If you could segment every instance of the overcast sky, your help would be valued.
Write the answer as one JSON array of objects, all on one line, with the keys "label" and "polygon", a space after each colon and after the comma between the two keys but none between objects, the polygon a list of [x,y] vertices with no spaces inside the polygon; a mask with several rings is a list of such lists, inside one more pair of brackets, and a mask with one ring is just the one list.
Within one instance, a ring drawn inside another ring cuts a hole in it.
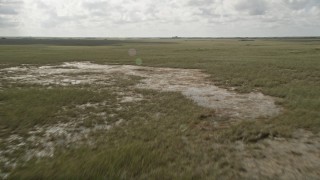
[{"label": "overcast sky", "polygon": [[320,36],[320,0],[0,0],[0,36],[49,36],[78,37],[82,36],[87,37],[165,37],[176,36],[209,37],[261,36]]}]

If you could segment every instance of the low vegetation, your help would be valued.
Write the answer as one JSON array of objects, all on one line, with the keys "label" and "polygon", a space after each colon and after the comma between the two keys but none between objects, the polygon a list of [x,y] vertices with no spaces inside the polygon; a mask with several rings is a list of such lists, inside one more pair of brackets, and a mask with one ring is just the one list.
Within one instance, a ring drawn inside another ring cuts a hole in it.
[{"label": "low vegetation", "polygon": [[[141,59],[143,66],[201,69],[211,75],[210,80],[217,85],[229,89],[233,89],[239,93],[245,93],[258,91],[277,98],[277,104],[284,109],[280,116],[269,119],[249,119],[226,128],[215,128],[212,123],[220,117],[206,115],[215,112],[199,106],[179,93],[137,89],[131,87],[141,79],[133,76],[129,79],[118,77],[115,86],[84,85],[68,86],[46,86],[14,83],[0,77],[0,135],[3,140],[0,144],[0,150],[6,149],[4,139],[8,139],[12,135],[18,135],[28,139],[28,133],[35,127],[77,120],[80,115],[85,115],[91,112],[103,113],[110,122],[115,123],[120,119],[124,121],[118,126],[113,126],[110,130],[92,131],[88,136],[89,143],[75,146],[57,147],[53,157],[49,156],[23,161],[22,151],[28,150],[29,146],[23,146],[22,150],[9,153],[3,157],[13,156],[14,162],[23,162],[13,168],[0,160],[0,172],[3,177],[33,179],[89,179],[206,179],[257,178],[243,163],[245,158],[239,152],[250,152],[266,139],[283,138],[292,138],[297,130],[303,130],[317,134],[320,129],[320,40],[297,39],[257,39],[250,41],[242,41],[238,39],[181,39],[175,40],[159,39],[154,42],[148,40],[126,41],[96,46],[80,46],[72,41],[63,46],[49,43],[42,45],[29,44],[0,45],[0,69],[27,64],[36,66],[75,61],[89,61],[101,64],[126,64],[135,65],[137,57]],[[143,100],[120,103],[119,87],[123,93],[130,91],[143,95]],[[101,116],[91,115],[84,123],[91,127],[102,122]],[[93,104],[107,102],[102,106],[90,107],[83,110],[75,108],[87,103]],[[278,174],[271,174],[270,176],[260,175],[260,178],[284,178]],[[137,49],[137,56],[129,56],[127,51],[132,48]],[[299,173],[316,174],[313,168]],[[239,150],[239,142],[244,144],[245,150]],[[2,77],[8,76],[0,71]]]}]

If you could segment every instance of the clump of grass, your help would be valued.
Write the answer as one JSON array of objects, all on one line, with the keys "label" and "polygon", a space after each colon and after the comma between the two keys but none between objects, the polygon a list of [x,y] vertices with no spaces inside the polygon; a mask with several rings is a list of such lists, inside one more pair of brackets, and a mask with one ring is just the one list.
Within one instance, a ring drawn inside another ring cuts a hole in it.
[{"label": "clump of grass", "polygon": [[17,130],[18,131],[31,128],[36,125],[41,125],[57,123],[63,119],[57,118],[58,112],[65,106],[73,106],[83,104],[90,102],[99,102],[103,99],[107,97],[112,97],[112,94],[107,92],[97,93],[89,90],[72,88],[57,88],[49,89],[38,87],[38,88],[33,87],[29,88],[14,88],[6,89],[0,92],[0,126],[11,131]]},{"label": "clump of grass", "polygon": [[[237,171],[242,168],[232,150],[227,144],[222,147],[216,148],[212,146],[212,142],[202,138],[209,132],[200,130],[191,126],[195,122],[202,112],[202,108],[198,107],[190,100],[185,99],[181,94],[175,93],[162,93],[146,90],[138,90],[151,103],[139,102],[134,106],[127,106],[125,111],[120,112],[119,117],[124,118],[126,123],[122,125],[115,127],[109,132],[95,134],[97,142],[97,146],[93,147],[87,146],[82,146],[81,148],[57,152],[53,158],[32,161],[14,171],[10,178],[14,179],[20,177],[24,177],[28,179],[38,178],[43,179],[59,178],[84,179],[90,178],[99,179],[175,179],[205,178],[230,177],[236,177],[239,175]],[[185,114],[179,114],[182,110]]]},{"label": "clump of grass", "polygon": [[149,172],[164,163],[165,159],[162,159],[160,152],[152,147],[138,142],[132,142],[119,147],[109,146],[102,146],[94,150],[90,148],[82,148],[70,151],[59,155],[54,158],[54,160],[45,159],[38,161],[33,161],[26,166],[21,168],[10,176],[11,179],[21,178],[24,179],[128,179],[141,177],[141,175]]}]

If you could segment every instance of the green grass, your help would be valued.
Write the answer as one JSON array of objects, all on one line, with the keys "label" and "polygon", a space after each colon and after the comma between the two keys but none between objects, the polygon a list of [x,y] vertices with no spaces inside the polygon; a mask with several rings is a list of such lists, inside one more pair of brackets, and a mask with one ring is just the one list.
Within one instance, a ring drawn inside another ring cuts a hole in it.
[{"label": "green grass", "polygon": [[[281,115],[270,120],[263,120],[244,122],[225,130],[202,129],[201,126],[210,127],[210,122],[199,120],[199,116],[207,111],[176,93],[162,93],[151,91],[140,91],[147,100],[139,103],[129,103],[125,105],[124,111],[119,112],[119,117],[127,120],[129,124],[117,128],[107,133],[95,135],[100,144],[93,149],[86,146],[76,149],[62,150],[57,153],[54,159],[35,160],[18,169],[13,173],[12,178],[41,179],[59,178],[82,179],[192,179],[238,178],[240,172],[245,171],[241,167],[241,158],[237,157],[232,145],[233,141],[242,140],[248,143],[253,143],[270,136],[290,137],[291,133],[301,128],[316,132],[320,131],[320,41],[257,40],[253,41],[240,41],[236,39],[229,40],[160,40],[168,43],[164,44],[158,43],[125,43],[115,46],[66,46],[30,45],[0,46],[0,68],[22,64],[55,64],[68,61],[90,61],[104,64],[135,64],[136,58],[141,58],[144,66],[191,68],[201,69],[211,75],[210,79],[216,84],[222,87],[235,87],[239,93],[257,91],[279,98],[278,103],[285,108]],[[0,89],[0,126],[10,130],[27,129],[37,124],[56,122],[56,118],[52,118],[61,106],[84,103],[90,101],[112,100],[112,96],[98,94],[88,89],[66,88],[43,89],[23,86]],[[138,52],[137,57],[130,57],[127,52],[131,48],[135,48]],[[128,87],[133,82],[120,80],[119,87]],[[214,143],[219,143],[219,147],[215,147]]]},{"label": "green grass", "polygon": [[[175,93],[156,93],[152,91],[144,91],[145,98],[150,98],[158,103],[151,105],[145,102],[137,103],[133,106],[129,106],[127,111],[121,111],[120,116],[126,119],[129,124],[117,127],[108,133],[99,133],[94,135],[98,142],[96,146],[92,147],[84,146],[80,148],[59,151],[54,158],[47,158],[30,162],[25,166],[20,167],[12,174],[11,178],[40,179],[62,179],[66,178],[75,179],[89,179],[87,178],[99,179],[171,179],[216,178],[220,176],[229,177],[235,177],[239,175],[238,172],[241,168],[232,152],[234,150],[226,145],[222,147],[216,148],[210,145],[213,138],[210,140],[207,136],[210,132],[199,130],[197,123],[202,123],[198,118],[204,110],[194,105],[192,101],[184,99],[182,95]],[[155,112],[161,113],[160,117],[155,116]]]},{"label": "green grass", "polygon": [[[257,89],[268,95],[283,98],[282,104],[290,111],[285,116],[281,117],[281,122],[286,122],[286,125],[301,127],[318,130],[319,125],[320,81],[320,41],[301,41],[271,40],[241,41],[234,39],[229,40],[186,41],[182,40],[161,40],[172,43],[166,44],[158,44],[124,43],[120,46],[98,46],[94,47],[72,46],[47,46],[41,45],[19,46],[0,46],[0,63],[4,66],[22,64],[50,64],[59,63],[67,61],[91,61],[99,63],[135,64],[135,59],[138,57],[142,59],[143,65],[150,66],[159,66],[202,69],[212,75],[212,80],[218,85],[228,87],[236,87],[239,92],[248,92]],[[130,57],[127,52],[129,48],[135,48],[138,52],[137,57]],[[307,120],[307,125],[301,126]]]},{"label": "green grass", "polygon": [[[161,158],[158,158],[162,154],[157,154],[157,151],[141,143],[130,143],[132,144],[127,144],[120,147],[104,147],[105,151],[99,150],[99,151],[86,148],[74,150],[56,157],[53,162],[47,161],[43,161],[40,167],[37,162],[30,166],[35,166],[31,172],[28,168],[22,170],[11,176],[12,179],[20,178],[27,179],[116,179],[120,178],[124,179],[129,177],[134,178],[155,168],[161,163]],[[160,162],[154,162],[159,160]]]},{"label": "green grass", "polygon": [[73,88],[63,88],[47,89],[39,87],[37,88],[33,87],[31,88],[25,88],[21,89],[15,88],[6,89],[4,92],[0,92],[0,110],[1,108],[0,117],[0,127],[9,131],[22,131],[26,129],[29,129],[36,125],[52,124],[64,120],[56,117],[61,108],[65,106],[72,106],[84,104],[88,102],[94,103],[95,102],[99,102],[104,95],[101,93],[97,93],[92,91]]}]

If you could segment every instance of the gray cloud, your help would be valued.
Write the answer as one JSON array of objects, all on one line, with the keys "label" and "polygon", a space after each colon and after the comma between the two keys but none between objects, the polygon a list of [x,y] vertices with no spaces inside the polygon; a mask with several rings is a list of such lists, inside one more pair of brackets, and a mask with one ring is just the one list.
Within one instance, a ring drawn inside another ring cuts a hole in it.
[{"label": "gray cloud", "polygon": [[187,35],[191,36],[195,35],[202,36],[241,36],[243,32],[250,33],[254,36],[259,35],[263,32],[274,34],[282,34],[285,32],[292,35],[292,28],[301,28],[300,32],[311,33],[317,32],[316,28],[320,28],[320,0],[187,0],[165,0],[161,1],[149,0],[34,0],[0,0],[0,22],[1,32],[9,32],[2,30],[11,27],[16,27],[26,34],[45,35],[61,35],[68,36],[67,31],[72,35],[83,36],[94,34],[94,36],[107,34],[111,36],[143,36],[146,34],[156,36]]},{"label": "gray cloud", "polygon": [[17,22],[10,20],[12,19],[0,17],[0,28],[9,28],[17,26],[19,24]]},{"label": "gray cloud", "polygon": [[13,8],[8,6],[0,6],[0,14],[3,15],[14,15],[19,13]]},{"label": "gray cloud", "polygon": [[[58,27],[62,25],[71,24],[77,23],[83,19],[87,17],[83,15],[81,15],[81,16],[77,14],[68,14],[63,11],[59,11],[58,7],[52,6],[46,1],[44,0],[36,0],[32,3],[36,5],[36,9],[34,10],[41,14],[41,17],[38,17],[37,24],[46,29],[50,29]],[[70,7],[66,7],[71,9],[73,8],[71,5]]]},{"label": "gray cloud", "polygon": [[235,5],[235,9],[241,12],[246,12],[250,14],[248,15],[264,15],[268,9],[268,4],[266,0],[241,0]]},{"label": "gray cloud", "polygon": [[135,23],[148,22],[152,20],[156,21],[157,20],[162,18],[159,15],[159,7],[155,4],[148,3],[142,4],[137,2],[125,3],[126,2],[118,3],[110,3],[107,1],[101,1],[93,2],[91,1],[89,2],[86,1],[82,3],[82,7],[88,12],[87,17],[96,17],[96,20],[112,22],[116,24],[130,24]]},{"label": "gray cloud", "polygon": [[96,2],[88,1],[84,1],[86,2],[82,2],[82,4],[83,8],[87,10],[90,14],[90,15],[99,16],[106,16],[110,11],[109,9],[111,8],[109,3],[107,2],[109,1],[100,1]]},{"label": "gray cloud", "polygon": [[85,16],[62,16],[58,15],[55,11],[48,11],[47,14],[48,17],[44,20],[42,21],[41,26],[45,28],[49,28],[58,27],[58,26],[70,23],[75,23],[79,21],[80,19],[84,17]]},{"label": "gray cloud", "polygon": [[212,5],[217,1],[215,0],[190,0],[187,4],[190,6],[207,6]]},{"label": "gray cloud", "polygon": [[14,0],[8,1],[10,0],[0,0],[0,28],[11,28],[17,26],[18,26],[19,22],[17,21],[17,17],[19,13],[19,9],[20,10],[23,3],[22,1]]},{"label": "gray cloud", "polygon": [[82,2],[82,6],[87,9],[94,10],[102,10],[102,11],[106,9],[109,5],[108,1],[84,1],[86,2]]},{"label": "gray cloud", "polygon": [[18,1],[12,0],[13,1],[4,0],[0,0],[0,15],[14,15],[18,14],[18,12],[21,7],[21,6],[23,3],[22,1]]},{"label": "gray cloud", "polygon": [[308,9],[312,8],[313,7],[320,7],[320,1],[318,0],[285,0],[284,2],[284,6],[288,6],[287,7],[295,10]]}]

